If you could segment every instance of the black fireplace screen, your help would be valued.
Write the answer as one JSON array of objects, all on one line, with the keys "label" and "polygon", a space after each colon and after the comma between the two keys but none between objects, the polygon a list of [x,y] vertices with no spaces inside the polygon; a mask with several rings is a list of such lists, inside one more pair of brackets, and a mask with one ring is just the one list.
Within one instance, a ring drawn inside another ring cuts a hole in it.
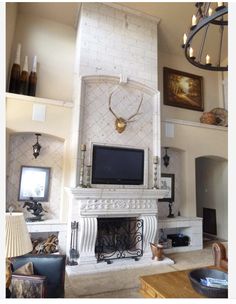
[{"label": "black fireplace screen", "polygon": [[143,220],[135,218],[98,218],[98,231],[95,250],[97,257],[98,262],[108,260],[126,258],[137,258],[143,256]]}]

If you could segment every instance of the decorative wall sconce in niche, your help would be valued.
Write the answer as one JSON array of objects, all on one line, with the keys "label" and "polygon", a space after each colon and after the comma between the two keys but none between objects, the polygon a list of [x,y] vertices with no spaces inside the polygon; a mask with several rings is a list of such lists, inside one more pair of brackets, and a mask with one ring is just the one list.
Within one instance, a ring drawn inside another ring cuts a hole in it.
[{"label": "decorative wall sconce in niche", "polygon": [[38,137],[42,135],[39,133],[35,133],[37,139],[35,140],[37,140],[35,144],[31,147],[33,147],[33,155],[35,158],[35,159],[39,156],[40,152],[41,146],[38,141]]},{"label": "decorative wall sconce in niche", "polygon": [[168,167],[170,158],[168,154],[167,153],[168,147],[164,147],[165,151],[166,151],[164,157],[163,155],[163,159],[165,167]]}]

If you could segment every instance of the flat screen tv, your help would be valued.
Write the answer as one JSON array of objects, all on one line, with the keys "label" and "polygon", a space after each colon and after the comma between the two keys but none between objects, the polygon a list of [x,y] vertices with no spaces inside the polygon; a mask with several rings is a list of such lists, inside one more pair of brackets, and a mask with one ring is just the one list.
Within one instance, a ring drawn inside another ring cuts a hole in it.
[{"label": "flat screen tv", "polygon": [[138,149],[118,147],[97,145],[93,145],[92,160],[92,184],[103,184],[126,185],[144,185],[144,150]]}]

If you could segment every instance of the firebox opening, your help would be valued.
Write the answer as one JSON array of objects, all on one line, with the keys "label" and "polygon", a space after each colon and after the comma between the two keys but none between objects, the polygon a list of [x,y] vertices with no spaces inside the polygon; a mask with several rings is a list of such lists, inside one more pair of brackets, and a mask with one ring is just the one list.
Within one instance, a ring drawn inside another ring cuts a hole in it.
[{"label": "firebox opening", "polygon": [[143,255],[143,220],[136,218],[98,218],[98,230],[95,251],[98,262],[105,261],[109,261],[115,259],[129,258],[133,258],[137,259]]}]

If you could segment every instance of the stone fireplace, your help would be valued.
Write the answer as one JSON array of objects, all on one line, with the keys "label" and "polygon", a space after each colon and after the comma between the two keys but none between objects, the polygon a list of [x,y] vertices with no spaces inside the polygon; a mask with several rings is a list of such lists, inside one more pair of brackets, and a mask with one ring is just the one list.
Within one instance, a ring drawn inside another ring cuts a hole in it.
[{"label": "stone fireplace", "polygon": [[[157,28],[158,20],[115,4],[89,3],[82,3],[78,31],[76,57],[74,115],[73,120],[71,150],[73,154],[72,165],[72,187],[68,189],[69,201],[68,235],[70,235],[70,222],[79,221],[78,248],[80,256],[78,260],[79,265],[96,264],[98,260],[95,252],[98,230],[98,219],[103,218],[128,218],[142,220],[143,226],[143,253],[141,259],[151,258],[150,242],[155,242],[158,237],[158,211],[157,200],[165,196],[166,191],[160,189],[160,159],[161,155],[160,130],[160,94],[157,89]],[[80,147],[86,144],[85,165],[93,167],[92,158],[92,148],[94,143],[105,145],[139,148],[147,150],[147,156],[145,160],[145,184],[140,186],[108,185],[94,185],[90,188],[79,187],[80,171],[82,165]],[[116,131],[115,120],[109,108],[109,95],[116,90],[111,103],[118,117],[126,119],[136,112],[141,97],[142,101],[139,113],[127,126],[123,134]],[[155,169],[157,181],[154,189],[154,158],[157,162]],[[67,251],[69,255],[70,240],[68,239]]]}]

